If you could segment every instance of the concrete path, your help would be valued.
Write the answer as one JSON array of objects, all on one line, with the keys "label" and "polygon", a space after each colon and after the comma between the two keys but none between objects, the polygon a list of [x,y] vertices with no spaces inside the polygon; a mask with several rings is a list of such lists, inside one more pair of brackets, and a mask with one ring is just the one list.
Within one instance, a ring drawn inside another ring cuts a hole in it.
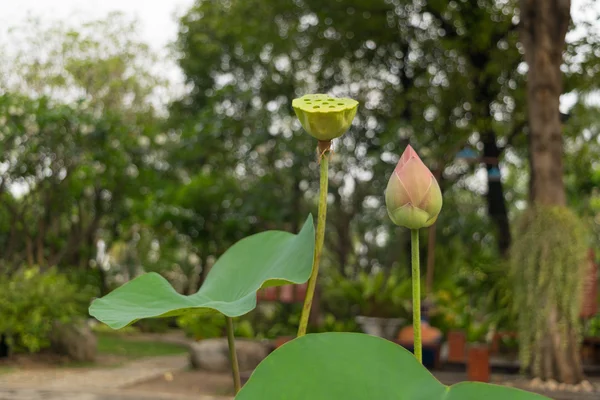
[{"label": "concrete path", "polygon": [[186,355],[169,356],[146,358],[134,361],[115,368],[89,369],[74,369],[60,368],[37,370],[22,370],[0,375],[0,388],[28,388],[78,390],[109,390],[121,388],[171,372],[175,372],[184,369],[188,366],[188,360]]},{"label": "concrete path", "polygon": [[57,390],[29,389],[8,389],[0,388],[0,400],[227,400],[228,398],[205,396],[183,396],[168,394],[156,395],[145,393],[125,393],[121,391],[105,392],[100,393]]},{"label": "concrete path", "polygon": [[[0,375],[0,400],[164,400],[168,399],[179,400],[191,400],[192,397],[164,394],[141,393],[119,390],[137,383],[161,376],[167,373],[174,373],[188,367],[187,355],[153,357],[133,361],[116,368],[71,369],[65,368],[21,370]],[[221,400],[225,398],[194,396],[194,400]]]}]

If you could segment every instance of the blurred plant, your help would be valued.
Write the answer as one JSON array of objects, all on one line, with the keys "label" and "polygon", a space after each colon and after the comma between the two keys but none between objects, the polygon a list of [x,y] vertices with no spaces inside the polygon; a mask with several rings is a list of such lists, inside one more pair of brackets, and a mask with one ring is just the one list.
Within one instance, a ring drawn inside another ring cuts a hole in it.
[{"label": "blurred plant", "polygon": [[295,336],[300,318],[302,308],[301,304],[291,304],[275,302],[262,302],[257,305],[255,310],[240,318],[240,320],[248,321],[253,328],[254,336],[258,339],[274,339],[284,336]]},{"label": "blurred plant", "polygon": [[[187,314],[177,317],[177,325],[184,331],[187,336],[197,340],[222,337],[225,335],[226,327],[226,319],[220,314],[211,312],[202,314]],[[251,338],[255,338],[254,330],[249,320],[241,318],[235,324],[234,330],[236,337]]]},{"label": "blurred plant", "polygon": [[356,323],[354,319],[342,318],[337,317],[331,313],[327,313],[319,326],[309,331],[312,333],[335,332],[361,332],[360,326]]},{"label": "blurred plant", "polygon": [[99,333],[105,335],[113,335],[122,336],[133,335],[139,333],[139,329],[135,327],[131,326],[125,327],[120,330],[115,330],[103,323],[99,322],[92,325],[92,332]]},{"label": "blurred plant", "polygon": [[586,320],[584,331],[584,336],[589,337],[593,337],[600,338],[600,314],[596,314],[596,315],[587,321]]},{"label": "blurred plant", "polygon": [[491,338],[489,337],[490,331],[490,321],[486,319],[479,321],[473,321],[467,326],[466,333],[466,338],[468,343],[488,343]]},{"label": "blurred plant", "polygon": [[358,315],[387,318],[409,318],[411,314],[411,282],[408,274],[399,269],[391,271],[380,270],[374,273],[360,272],[356,278],[351,279],[341,276],[337,271],[326,276],[323,283],[322,300],[323,306],[337,316],[350,319]]},{"label": "blurred plant", "polygon": [[49,338],[55,322],[68,323],[79,317],[84,317],[90,295],[69,281],[66,276],[58,272],[55,268],[43,270],[37,267],[20,269],[7,279],[3,279],[0,283],[0,334],[7,337],[9,346],[15,351],[21,351],[36,352],[49,346],[50,342]]},{"label": "blurred plant", "polygon": [[481,264],[470,266],[464,266],[455,271],[455,275],[437,283],[437,289],[432,296],[433,306],[430,312],[432,325],[440,329],[444,332],[455,329],[467,331],[470,325],[475,321],[486,320],[491,332],[504,331],[512,331],[516,329],[515,321],[517,317],[512,302],[513,296],[512,283],[506,272],[508,267],[505,262],[496,260],[483,260]]},{"label": "blurred plant", "polygon": [[497,326],[497,317],[496,310],[486,307],[482,304],[471,304],[472,299],[463,288],[457,286],[449,289],[441,289],[435,292],[433,297],[434,305],[431,311],[431,324],[446,333],[451,330],[460,330],[464,331],[467,337],[467,341],[473,343],[481,343],[489,341],[489,335],[495,331]]},{"label": "blurred plant", "polygon": [[[9,224],[0,226],[1,268],[8,273],[21,265],[57,266],[62,269],[75,266],[82,271],[89,269],[98,276],[96,283],[101,295],[110,291],[104,275],[111,267],[120,268],[98,259],[101,242],[105,254],[109,254],[113,243],[131,242],[136,233],[130,226],[150,220],[148,199],[154,199],[166,185],[167,170],[165,149],[168,138],[161,130],[162,120],[157,101],[164,92],[164,81],[155,67],[158,59],[149,46],[139,41],[136,22],[117,12],[104,19],[72,25],[64,21],[52,21],[49,25],[35,18],[7,31],[7,37],[15,51],[8,52],[0,66],[0,137],[2,144],[0,163],[7,166],[0,171],[0,216]],[[146,254],[143,249],[133,248],[139,254]]]},{"label": "blurred plant", "polygon": [[433,305],[430,311],[430,319],[431,325],[436,327],[446,333],[451,330],[464,330],[467,326],[466,310],[468,306],[468,296],[459,286],[452,286],[435,291],[432,296]]},{"label": "blurred plant", "polygon": [[175,320],[172,316],[168,318],[154,319],[149,319],[137,321],[134,325],[139,331],[147,333],[165,333],[171,329],[172,327],[176,327]]}]

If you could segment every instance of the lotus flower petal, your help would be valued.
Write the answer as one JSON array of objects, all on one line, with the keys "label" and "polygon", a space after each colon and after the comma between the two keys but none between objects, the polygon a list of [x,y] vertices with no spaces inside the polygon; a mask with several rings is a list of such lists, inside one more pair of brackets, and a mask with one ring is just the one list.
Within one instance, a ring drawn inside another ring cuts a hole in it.
[{"label": "lotus flower petal", "polygon": [[388,205],[388,209],[395,209],[399,208],[408,203],[411,203],[411,199],[407,190],[402,182],[394,172],[388,183],[385,193],[386,203]]}]

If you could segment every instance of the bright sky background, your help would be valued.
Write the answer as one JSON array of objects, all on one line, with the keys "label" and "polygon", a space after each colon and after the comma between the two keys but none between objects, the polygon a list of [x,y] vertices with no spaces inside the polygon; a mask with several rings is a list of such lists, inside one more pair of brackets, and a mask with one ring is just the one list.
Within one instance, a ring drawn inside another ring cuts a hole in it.
[{"label": "bright sky background", "polygon": [[[177,27],[174,15],[182,13],[192,5],[195,0],[0,0],[0,35],[3,30],[22,21],[30,14],[51,20],[60,19],[65,19],[72,22],[79,20],[95,19],[100,18],[113,11],[121,11],[128,15],[138,17],[142,25],[142,32],[146,41],[157,48],[161,48],[175,38]],[[575,20],[586,19],[594,15],[581,9],[586,0],[572,0],[572,12]],[[596,11],[600,11],[600,1],[596,1]]]},{"label": "bright sky background", "polygon": [[[64,20],[73,24],[93,19],[99,19],[114,11],[120,11],[128,16],[137,18],[140,23],[140,31],[142,39],[158,51],[163,51],[167,45],[176,38],[177,28],[176,15],[181,15],[193,4],[195,0],[0,0],[0,42],[4,42],[7,29],[23,22],[29,16],[35,16],[47,21]],[[572,12],[575,22],[582,20],[593,21],[600,14],[600,1],[596,0],[593,12],[583,9],[582,5],[590,0],[572,0]],[[182,77],[175,64],[170,63],[167,74],[176,84],[181,82]],[[573,96],[566,96],[562,100],[561,108],[568,108],[574,101]],[[600,32],[600,20],[596,24]]]},{"label": "bright sky background", "polygon": [[76,22],[102,18],[112,11],[120,11],[129,16],[138,18],[141,25],[140,30],[146,42],[159,50],[175,38],[177,30],[177,24],[174,17],[175,13],[181,14],[193,4],[194,0],[0,0],[0,35],[4,36],[4,30],[8,27],[17,25],[31,15],[50,20],[65,20],[71,22]]}]

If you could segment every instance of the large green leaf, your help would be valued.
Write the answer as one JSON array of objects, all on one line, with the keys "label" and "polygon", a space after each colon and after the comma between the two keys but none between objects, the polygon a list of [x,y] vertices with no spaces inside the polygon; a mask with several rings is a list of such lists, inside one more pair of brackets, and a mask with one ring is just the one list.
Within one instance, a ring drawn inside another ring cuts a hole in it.
[{"label": "large green leaf", "polygon": [[236,317],[247,313],[256,307],[256,292],[262,287],[294,283],[305,283],[311,274],[315,239],[313,220],[310,214],[301,230],[297,235],[281,231],[269,231],[250,236],[236,243],[221,256],[209,273],[204,283],[197,293],[189,296],[179,295],[166,280],[157,273],[148,273],[137,278],[92,303],[89,312],[94,317],[115,329],[121,328],[143,318],[162,317],[180,315],[190,312],[198,312],[202,309],[218,311],[229,317]]},{"label": "large green leaf", "polygon": [[512,388],[478,383],[462,383],[449,387],[442,384],[419,363],[410,352],[391,342],[374,336],[352,333],[325,333],[307,335],[289,342],[269,355],[257,368],[237,396],[236,400],[403,400],[535,400],[547,399],[546,397]]}]

